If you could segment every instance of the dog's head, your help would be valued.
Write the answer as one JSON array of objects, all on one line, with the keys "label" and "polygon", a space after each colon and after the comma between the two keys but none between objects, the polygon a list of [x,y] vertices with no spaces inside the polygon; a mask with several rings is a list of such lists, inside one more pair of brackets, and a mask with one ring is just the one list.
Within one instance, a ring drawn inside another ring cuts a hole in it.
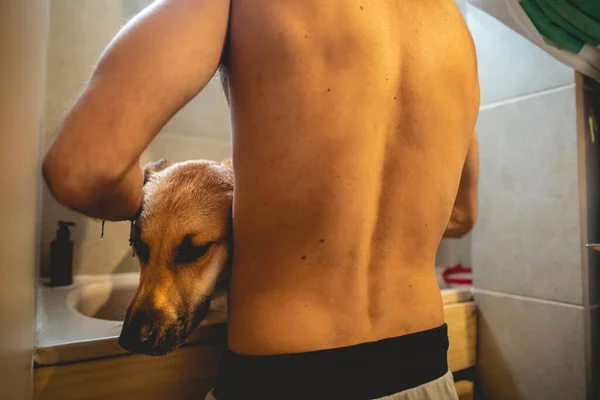
[{"label": "dog's head", "polygon": [[233,172],[230,164],[206,161],[192,161],[175,164],[162,160],[145,166],[144,198],[142,210],[136,221],[132,224],[131,241],[141,266],[140,283],[136,294],[127,312],[119,342],[122,347],[132,352],[153,355],[163,355],[177,348],[204,318],[209,311],[210,297],[218,280],[223,279],[228,274],[231,242],[231,221],[233,190]]}]

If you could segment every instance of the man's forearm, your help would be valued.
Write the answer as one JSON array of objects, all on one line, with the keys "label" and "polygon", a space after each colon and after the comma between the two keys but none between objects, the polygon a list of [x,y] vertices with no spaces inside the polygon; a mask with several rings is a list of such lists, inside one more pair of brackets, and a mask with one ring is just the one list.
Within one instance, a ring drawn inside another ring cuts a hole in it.
[{"label": "man's forearm", "polygon": [[443,237],[452,238],[460,238],[464,236],[472,230],[475,224],[477,217],[477,210],[478,204],[477,200],[479,171],[479,156],[478,139],[474,131],[461,176],[459,187],[455,202],[449,222]]},{"label": "man's forearm", "polygon": [[472,230],[475,224],[476,216],[471,213],[467,215],[456,215],[458,214],[454,209],[449,222],[443,236],[446,238],[462,238]]}]

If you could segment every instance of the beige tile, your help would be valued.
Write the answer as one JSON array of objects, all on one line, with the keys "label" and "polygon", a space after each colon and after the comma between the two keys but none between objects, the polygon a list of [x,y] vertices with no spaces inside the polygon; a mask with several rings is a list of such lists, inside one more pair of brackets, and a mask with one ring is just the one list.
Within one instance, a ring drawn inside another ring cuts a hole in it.
[{"label": "beige tile", "polygon": [[512,29],[520,34],[525,35],[522,29],[519,25],[511,16],[509,8],[507,6],[507,2],[500,0],[469,0],[467,4],[471,7],[475,7],[483,11],[497,19],[505,24]]},{"label": "beige tile", "polygon": [[137,259],[132,257],[131,249],[128,242],[130,229],[129,222],[105,222],[105,237],[101,241],[101,223],[73,212],[59,205],[44,188],[43,203],[43,209],[40,250],[41,269],[42,275],[47,276],[49,271],[50,243],[55,237],[57,229],[57,220],[64,220],[73,221],[78,225],[71,230],[74,244],[73,274],[92,274],[136,271],[140,269]]},{"label": "beige tile", "polygon": [[492,399],[529,400],[550,400],[585,399],[584,312],[583,307],[573,306],[522,298],[514,298],[492,294],[475,293],[475,298],[478,309],[479,333],[478,372],[486,398]]},{"label": "beige tile", "polygon": [[453,266],[457,264],[461,264],[464,266],[472,266],[471,247],[471,234],[459,239],[443,239],[441,242],[436,255],[436,266],[443,267]]},{"label": "beige tile", "polygon": [[227,139],[231,131],[230,127],[229,110],[226,100],[221,87],[220,81],[215,77],[209,83],[200,94],[193,99],[168,122],[163,131],[191,137],[208,137],[218,139]]},{"label": "beige tile", "polygon": [[514,31],[483,11],[471,5],[467,5],[467,20],[476,46],[481,90],[481,101],[482,105],[488,104],[572,83],[574,79],[573,70],[557,61],[551,56]]},{"label": "beige tile", "polygon": [[219,161],[231,157],[232,149],[231,137],[218,138],[214,138],[198,136],[195,137],[168,133],[163,133],[155,138],[150,147],[151,153],[154,159],[166,158],[175,162],[199,159],[215,160]]},{"label": "beige tile", "polygon": [[153,2],[153,0],[121,0],[123,11],[123,17],[124,21],[128,21]]},{"label": "beige tile", "polygon": [[77,1],[67,0],[52,0],[50,8],[50,25],[48,51],[46,90],[46,109],[45,126],[48,137],[52,137],[59,125],[64,113],[70,106],[89,78],[93,69],[105,47],[119,30],[123,22],[121,1],[111,0]]},{"label": "beige tile", "polygon": [[466,18],[467,6],[467,0],[455,0],[455,2],[457,6],[465,18]]},{"label": "beige tile", "polygon": [[481,111],[477,127],[480,143],[480,179],[478,220],[472,235],[472,250],[475,286],[484,289],[582,305],[581,245],[580,240],[574,90],[569,88]]}]

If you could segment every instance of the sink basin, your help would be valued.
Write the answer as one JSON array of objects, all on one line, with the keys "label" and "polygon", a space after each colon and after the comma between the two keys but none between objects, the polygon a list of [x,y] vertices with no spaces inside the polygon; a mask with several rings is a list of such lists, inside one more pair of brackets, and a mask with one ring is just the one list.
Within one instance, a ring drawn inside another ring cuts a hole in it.
[{"label": "sink basin", "polygon": [[[139,282],[139,274],[115,274],[108,279],[102,278],[94,282],[79,285],[71,290],[67,297],[67,307],[85,316],[99,320],[123,322],[125,318],[127,310],[135,295]],[[227,309],[227,294],[219,291],[211,295],[211,310],[204,320],[203,325],[225,322]]]},{"label": "sink basin", "polygon": [[128,275],[118,279],[109,280],[83,285],[72,292],[69,300],[75,310],[86,316],[98,319],[112,321],[124,321],[127,310],[135,295],[139,282],[139,276],[136,275],[132,276]]},{"label": "sink basin", "polygon": [[[71,286],[55,287],[40,285],[38,289],[36,319],[36,334],[34,359],[37,364],[48,365],[85,359],[98,358],[128,353],[118,345],[118,339],[126,312],[136,292],[140,277],[138,272],[100,275],[79,275],[74,277],[74,282]],[[187,344],[203,342],[227,321],[227,293],[221,291],[213,293],[209,312],[198,328],[186,340]]]}]

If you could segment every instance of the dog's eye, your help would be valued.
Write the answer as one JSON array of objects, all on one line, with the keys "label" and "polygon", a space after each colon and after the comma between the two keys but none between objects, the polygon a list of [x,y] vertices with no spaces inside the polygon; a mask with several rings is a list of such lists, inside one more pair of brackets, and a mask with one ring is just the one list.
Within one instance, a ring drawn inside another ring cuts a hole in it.
[{"label": "dog's eye", "polygon": [[137,241],[133,242],[133,245],[135,252],[142,263],[147,264],[149,261],[150,251],[149,246],[145,243],[141,241]]},{"label": "dog's eye", "polygon": [[207,253],[213,244],[212,242],[200,246],[192,244],[191,236],[187,235],[179,246],[176,252],[174,259],[175,263],[182,264],[187,264],[191,263],[195,261]]}]

